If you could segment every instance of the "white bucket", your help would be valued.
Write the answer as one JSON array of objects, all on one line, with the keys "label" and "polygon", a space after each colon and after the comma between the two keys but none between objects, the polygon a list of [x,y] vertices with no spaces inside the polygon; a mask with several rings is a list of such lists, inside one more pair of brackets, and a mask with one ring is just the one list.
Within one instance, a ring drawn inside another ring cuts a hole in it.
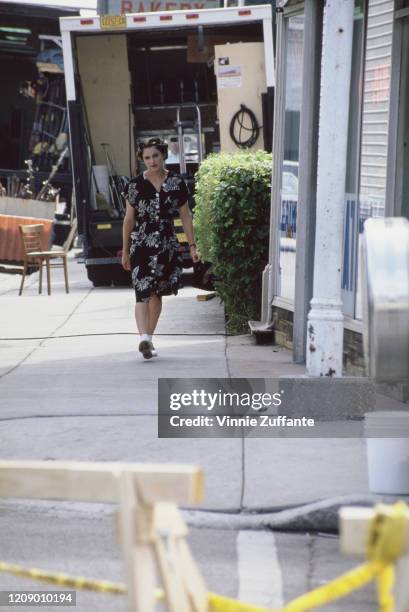
[{"label": "white bucket", "polygon": [[379,411],[365,414],[365,429],[367,452],[369,489],[372,493],[400,495],[409,494],[409,412],[403,411]]},{"label": "white bucket", "polygon": [[109,177],[108,169],[106,165],[94,165],[93,168],[93,172],[95,179],[92,176],[92,184],[91,182],[93,196],[92,200],[92,204],[95,210],[97,207],[95,197],[95,182],[97,186],[99,191],[105,198],[108,203],[110,203]]}]

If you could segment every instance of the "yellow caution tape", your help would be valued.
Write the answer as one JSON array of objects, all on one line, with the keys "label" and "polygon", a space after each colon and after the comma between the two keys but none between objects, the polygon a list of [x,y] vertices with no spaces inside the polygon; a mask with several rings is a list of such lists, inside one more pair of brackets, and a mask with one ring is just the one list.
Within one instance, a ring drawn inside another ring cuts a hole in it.
[{"label": "yellow caution tape", "polygon": [[348,595],[354,591],[364,586],[376,578],[379,573],[383,571],[385,566],[378,562],[373,562],[364,564],[344,574],[324,585],[292,601],[283,608],[282,612],[304,612],[312,608],[316,608]]},{"label": "yellow caution tape", "polygon": [[[392,590],[395,580],[393,562],[403,553],[408,534],[407,505],[401,501],[391,506],[379,505],[375,507],[375,516],[370,525],[366,552],[368,562],[309,592],[295,599],[276,612],[305,612],[344,597],[376,579],[378,590],[378,600],[380,612],[394,612],[394,601]],[[83,589],[113,594],[126,594],[126,588],[124,584],[72,576],[64,573],[56,573],[0,562],[0,572],[6,572],[14,575],[77,589]],[[212,612],[274,612],[273,610],[249,604],[208,592],[208,602]],[[155,599],[164,600],[164,592],[160,589],[155,589]]]},{"label": "yellow caution tape", "polygon": [[394,585],[395,581],[395,575],[394,568],[391,563],[381,572],[377,578],[377,584],[378,598],[379,610],[382,612],[393,612],[395,609],[395,605],[394,598],[392,593],[392,589]]},{"label": "yellow caution tape", "polygon": [[[276,612],[304,612],[312,608],[318,607],[345,596],[358,589],[375,579],[379,573],[384,569],[384,565],[377,562],[362,565],[344,574],[331,582],[301,596],[284,606],[281,610]],[[214,594],[209,594],[209,600],[212,612],[275,612],[271,609],[262,608],[247,604],[231,599],[223,598]]]},{"label": "yellow caution tape", "polygon": [[[377,583],[379,608],[381,612],[394,612],[394,599],[392,593],[392,588],[394,584],[394,569],[392,563],[403,553],[408,531],[407,506],[403,501],[390,506],[379,505],[375,507],[375,516],[370,525],[367,549],[368,562],[348,572],[326,584],[297,598],[286,605],[279,612],[306,612],[312,608],[316,608],[346,596],[375,579]],[[213,612],[273,612],[273,611],[210,594],[209,601]]]},{"label": "yellow caution tape", "polygon": [[259,607],[249,604],[244,603],[237,600],[224,597],[214,593],[208,592],[208,602],[210,606],[211,612],[275,612],[270,609],[267,609],[263,607]]},{"label": "yellow caution tape", "polygon": [[378,560],[387,563],[394,562],[404,551],[404,547],[408,534],[408,522],[406,517],[407,507],[406,503],[400,501],[392,505],[379,504],[375,506],[375,515],[370,524],[367,544],[366,555],[369,560]]},{"label": "yellow caution tape", "polygon": [[394,597],[392,591],[395,581],[395,573],[393,563],[404,551],[404,547],[408,537],[407,505],[400,501],[392,505],[378,504],[375,508],[375,515],[370,525],[366,551],[367,558],[371,561],[384,563],[384,569],[377,577],[378,602],[381,612],[392,612],[395,608]]},{"label": "yellow caution tape", "polygon": [[124,584],[73,576],[63,573],[55,573],[33,568],[26,568],[18,565],[0,562],[0,571],[22,577],[76,589],[89,590],[121,595],[126,593],[126,587]]},{"label": "yellow caution tape", "polygon": [[[121,595],[126,594],[127,590],[125,584],[82,577],[78,576],[74,576],[64,573],[55,573],[33,568],[28,568],[14,564],[0,562],[0,572],[9,573],[21,577],[76,589],[96,591],[110,594]],[[154,596],[156,600],[164,600],[164,591],[161,589],[155,589]]]}]

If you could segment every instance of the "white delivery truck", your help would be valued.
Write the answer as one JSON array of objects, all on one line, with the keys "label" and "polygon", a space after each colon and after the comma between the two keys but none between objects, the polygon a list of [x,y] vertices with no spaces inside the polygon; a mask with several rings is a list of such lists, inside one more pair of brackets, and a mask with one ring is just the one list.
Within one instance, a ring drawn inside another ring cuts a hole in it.
[{"label": "white delivery truck", "polygon": [[[96,286],[129,283],[129,274],[120,266],[123,207],[121,192],[127,179],[142,170],[135,154],[137,141],[159,135],[169,143],[168,167],[184,174],[193,194],[194,175],[202,159],[211,152],[239,150],[239,148],[271,150],[274,91],[274,63],[272,10],[271,5],[237,7],[65,18],[60,18],[70,131],[73,174],[79,232],[84,244],[84,258],[89,280]],[[186,267],[189,265],[189,253],[184,250],[184,236],[179,226],[179,237]]]}]

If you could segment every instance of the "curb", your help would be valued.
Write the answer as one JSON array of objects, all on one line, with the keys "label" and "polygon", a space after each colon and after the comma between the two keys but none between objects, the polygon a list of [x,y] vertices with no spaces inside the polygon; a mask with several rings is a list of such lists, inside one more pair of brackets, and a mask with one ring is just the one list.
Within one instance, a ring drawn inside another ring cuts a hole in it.
[{"label": "curb", "polygon": [[[180,509],[183,517],[189,527],[195,529],[234,530],[275,530],[280,531],[338,533],[338,513],[340,508],[344,506],[352,506],[371,507],[378,503],[392,503],[400,499],[409,503],[409,496],[365,494],[352,494],[325,499],[282,510],[278,510],[231,511],[202,509]],[[56,515],[63,517],[75,515],[79,518],[90,520],[99,520],[105,516],[113,516],[116,512],[117,504],[74,502],[67,502],[47,500],[28,500],[17,498],[0,499],[0,514],[13,513],[17,511],[51,516]]]},{"label": "curb", "polygon": [[[338,532],[338,511],[343,506],[372,506],[378,503],[391,503],[397,500],[397,496],[369,495],[349,495],[330,498],[289,509],[269,512],[258,511],[252,512],[242,512],[238,514],[224,514],[220,512],[212,512],[196,510],[185,510],[181,512],[189,527],[197,529],[204,528],[242,530],[263,530],[267,529],[288,531],[317,532],[323,532],[334,533]],[[408,500],[408,496],[403,496],[398,499]]]}]

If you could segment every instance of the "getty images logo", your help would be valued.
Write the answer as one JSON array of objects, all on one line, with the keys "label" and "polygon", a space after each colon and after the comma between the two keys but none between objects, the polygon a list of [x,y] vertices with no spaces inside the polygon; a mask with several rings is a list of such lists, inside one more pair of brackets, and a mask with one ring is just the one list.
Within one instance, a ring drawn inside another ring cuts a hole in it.
[{"label": "getty images logo", "polygon": [[245,392],[227,392],[220,389],[216,392],[209,392],[203,389],[193,389],[192,391],[180,393],[171,393],[169,397],[169,406],[172,411],[177,411],[189,407],[196,407],[211,411],[218,408],[249,408],[255,411],[264,411],[269,408],[274,407],[279,407],[282,403],[283,390],[272,394],[268,392],[255,392],[251,393]]}]

